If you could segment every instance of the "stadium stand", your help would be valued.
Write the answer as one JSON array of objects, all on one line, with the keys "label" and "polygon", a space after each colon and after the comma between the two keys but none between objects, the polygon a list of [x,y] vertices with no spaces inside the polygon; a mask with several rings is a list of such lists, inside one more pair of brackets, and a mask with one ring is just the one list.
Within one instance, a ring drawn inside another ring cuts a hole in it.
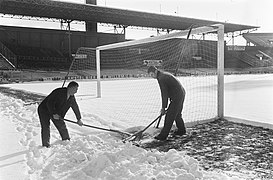
[{"label": "stadium stand", "polygon": [[[215,41],[194,40],[192,39],[187,40],[185,39],[170,39],[172,40],[167,40],[150,43],[143,44],[124,48],[111,50],[107,52],[102,52],[101,59],[101,69],[107,69],[115,67],[120,69],[123,68],[131,69],[138,68],[146,65],[142,65],[145,60],[161,60],[168,63],[163,63],[164,69],[172,69],[172,62],[176,64],[178,58],[181,58],[181,50],[183,45],[187,43],[187,47],[183,53],[183,60],[180,66],[186,69],[191,68],[209,68],[216,67],[216,54],[211,51],[217,52]],[[215,55],[212,57],[207,55],[209,51]],[[210,63],[205,63],[208,61],[214,61],[213,65]],[[212,49],[208,49],[209,47],[213,47]]]},{"label": "stadium stand", "polygon": [[245,68],[264,67],[271,66],[273,65],[273,61],[272,58],[263,58],[264,56],[259,52],[262,52],[258,50],[248,49],[244,51],[227,51],[225,55],[225,67],[228,68]]},{"label": "stadium stand", "polygon": [[0,70],[5,70],[14,69],[14,68],[7,60],[0,52]]},{"label": "stadium stand", "polygon": [[240,52],[236,52],[236,51],[233,52],[225,51],[225,60],[224,64],[225,68],[249,68],[250,66],[249,64],[241,60],[240,54],[241,54]]},{"label": "stadium stand", "polygon": [[[225,67],[230,68],[238,67],[243,68],[269,67],[273,66],[273,46],[272,41],[273,37],[273,33],[246,33],[242,35],[246,40],[247,42],[247,46],[229,46],[226,48],[225,55]],[[250,46],[252,44],[255,46]]]},{"label": "stadium stand", "polygon": [[246,40],[248,44],[251,43],[255,45],[255,46],[268,47],[273,47],[273,33],[244,33],[243,36]]},{"label": "stadium stand", "polygon": [[15,69],[16,63],[16,55],[9,50],[4,44],[0,42],[0,69]]},{"label": "stadium stand", "polygon": [[[32,28],[11,26],[0,26],[0,44],[2,48],[0,53],[7,59],[18,69],[47,70],[68,70],[71,61],[68,54],[75,53],[79,47],[88,47],[95,48],[101,45],[109,44],[126,41],[125,36],[125,29],[129,26],[149,27],[167,30],[184,30],[188,28],[192,25],[197,26],[202,26],[220,23],[225,25],[225,33],[234,32],[238,31],[243,32],[247,30],[259,28],[258,27],[197,19],[144,12],[133,11],[114,8],[97,6],[95,0],[93,4],[84,4],[45,0],[0,0],[0,13],[18,16],[34,17],[47,19],[79,21],[85,22],[90,25],[85,31],[71,31],[71,48],[72,52],[69,52],[68,37],[68,31],[64,30]],[[174,48],[170,51],[166,50],[170,43],[176,44],[177,48],[181,47],[178,40],[172,40],[172,42],[168,41],[157,42],[156,44],[148,44],[141,47],[131,47],[127,49],[111,50],[110,56],[102,52],[101,57],[101,68],[106,69],[110,72],[113,67],[121,69],[133,69],[142,65],[144,60],[149,59],[162,59],[175,62],[177,57],[171,55],[178,50]],[[273,55],[272,47],[273,41],[273,33],[246,33],[242,35],[249,42],[255,45],[255,47],[246,47],[242,50],[225,48],[225,68],[246,68],[265,67],[273,65],[272,59]],[[213,51],[213,55],[218,49],[205,49],[215,42],[204,40],[196,40],[190,39],[188,43],[193,45],[191,46],[192,51],[188,51],[183,57],[183,61],[181,65],[186,69],[191,67],[198,68],[212,68],[217,66],[216,57],[206,55],[206,52]],[[101,33],[97,32],[97,23],[109,23],[114,25],[118,24],[124,28],[124,34],[119,34]],[[147,55],[144,50],[141,54],[136,49],[149,49],[149,51],[157,51],[160,58],[152,55]],[[82,76],[89,76],[83,71],[78,73]],[[135,55],[135,59],[128,59],[127,55],[131,56]],[[92,68],[95,69],[95,59],[91,64]],[[171,68],[166,65],[165,69]],[[170,67],[172,63],[167,63]],[[209,61],[214,63],[205,63]]]},{"label": "stadium stand", "polygon": [[12,52],[17,56],[17,64],[18,64],[17,68],[22,69],[40,69],[55,70],[66,69],[69,67],[69,63],[65,57],[55,50],[53,49],[47,48],[43,48],[26,46],[9,44],[8,43],[4,45]]}]

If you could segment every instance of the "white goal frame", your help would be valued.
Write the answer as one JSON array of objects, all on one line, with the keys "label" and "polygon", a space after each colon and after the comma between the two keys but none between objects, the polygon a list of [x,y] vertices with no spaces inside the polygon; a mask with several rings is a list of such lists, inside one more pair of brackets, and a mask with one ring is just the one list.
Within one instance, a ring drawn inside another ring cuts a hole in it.
[{"label": "white goal frame", "polygon": [[[192,34],[201,34],[215,32],[217,33],[217,84],[218,88],[217,95],[217,114],[218,118],[222,119],[224,116],[224,25],[222,24],[214,24],[216,25],[205,26],[194,28],[192,28],[191,33]],[[96,61],[97,83],[97,97],[100,98],[101,96],[101,79],[100,56],[100,51],[110,49],[123,47],[133,45],[155,42],[160,40],[164,40],[171,39],[177,37],[186,36],[189,32],[191,30],[184,30],[182,31],[173,33],[165,35],[157,36],[149,38],[131,41],[116,43],[107,45],[99,46],[96,49]]]}]

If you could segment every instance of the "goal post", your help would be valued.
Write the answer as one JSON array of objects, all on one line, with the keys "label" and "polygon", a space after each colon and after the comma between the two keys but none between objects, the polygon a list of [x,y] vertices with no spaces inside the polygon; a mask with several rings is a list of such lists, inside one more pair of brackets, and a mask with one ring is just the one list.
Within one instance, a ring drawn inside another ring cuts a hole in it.
[{"label": "goal post", "polygon": [[218,80],[217,82],[218,86],[218,90],[217,92],[218,96],[217,101],[218,99],[218,106],[217,104],[218,109],[217,113],[218,117],[222,119],[224,116],[224,25],[218,25],[217,36],[218,40],[217,49],[217,74]]},{"label": "goal post", "polygon": [[[72,66],[71,71],[85,79],[92,79],[96,84],[96,92],[91,92],[97,97],[109,102],[107,106],[103,107],[107,112],[116,112],[110,117],[126,122],[131,121],[127,123],[136,122],[140,119],[152,119],[157,116],[161,107],[161,101],[160,90],[157,81],[148,76],[147,72],[148,66],[153,65],[157,66],[161,70],[173,73],[177,72],[177,78],[180,80],[186,91],[186,97],[182,114],[185,122],[196,124],[201,121],[219,118],[223,118],[224,112],[224,26],[220,24],[193,28],[164,35],[137,40],[123,42],[105,45],[94,48],[83,47],[79,48],[76,54],[85,54],[86,57],[75,59]],[[214,36],[214,40],[188,39],[184,37],[189,35],[189,31],[192,36],[211,34]],[[86,92],[90,91],[93,88],[88,88]]]},{"label": "goal post", "polygon": [[100,50],[98,49],[96,49],[96,63],[97,79],[97,97],[100,98],[101,98],[101,75],[100,71],[101,73],[100,64]]}]

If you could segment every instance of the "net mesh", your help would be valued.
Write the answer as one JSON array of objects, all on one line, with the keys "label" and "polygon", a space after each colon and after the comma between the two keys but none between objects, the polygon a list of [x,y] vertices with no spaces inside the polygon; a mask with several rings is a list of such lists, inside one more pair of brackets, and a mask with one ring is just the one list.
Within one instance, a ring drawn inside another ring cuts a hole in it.
[{"label": "net mesh", "polygon": [[[176,73],[178,79],[180,80],[186,91],[186,97],[182,114],[183,119],[187,122],[198,121],[213,118],[217,116],[217,77],[216,73],[217,67],[217,41],[211,41],[176,38],[163,40],[150,43],[146,43],[105,50],[100,50],[100,56],[101,92],[102,96],[101,100],[107,103],[100,107],[99,102],[95,108],[102,108],[96,113],[105,112],[103,115],[97,114],[100,116],[109,116],[105,118],[113,118],[127,124],[136,124],[146,119],[151,120],[158,116],[161,108],[161,98],[159,86],[156,80],[148,76],[147,71],[148,66],[155,65],[160,69],[172,73]],[[86,83],[81,87],[79,96],[96,95],[96,84],[94,79],[96,79],[96,53],[95,49],[82,47],[78,49],[76,56],[71,66],[71,71],[70,76],[74,76],[82,80]],[[77,58],[77,55],[83,57]]]}]

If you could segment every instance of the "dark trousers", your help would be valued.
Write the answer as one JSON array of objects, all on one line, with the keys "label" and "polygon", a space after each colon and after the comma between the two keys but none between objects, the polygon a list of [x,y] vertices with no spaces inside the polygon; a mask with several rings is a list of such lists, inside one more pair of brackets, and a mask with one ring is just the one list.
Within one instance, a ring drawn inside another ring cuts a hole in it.
[{"label": "dark trousers", "polygon": [[186,130],[184,122],[182,118],[182,114],[183,104],[184,100],[176,102],[172,101],[171,101],[167,110],[166,117],[165,115],[164,125],[159,135],[160,137],[164,139],[168,137],[170,131],[175,120],[176,125],[178,129],[178,131],[183,132],[181,133],[186,133]]},{"label": "dark trousers", "polygon": [[[45,110],[41,108],[38,108],[38,113],[40,121],[41,126],[41,130],[42,146],[44,146],[48,147],[50,144],[50,118],[51,120],[49,113]],[[52,121],[55,126],[59,132],[62,139],[63,140],[70,140],[69,134],[65,123],[63,120],[56,120],[52,119]]]}]

